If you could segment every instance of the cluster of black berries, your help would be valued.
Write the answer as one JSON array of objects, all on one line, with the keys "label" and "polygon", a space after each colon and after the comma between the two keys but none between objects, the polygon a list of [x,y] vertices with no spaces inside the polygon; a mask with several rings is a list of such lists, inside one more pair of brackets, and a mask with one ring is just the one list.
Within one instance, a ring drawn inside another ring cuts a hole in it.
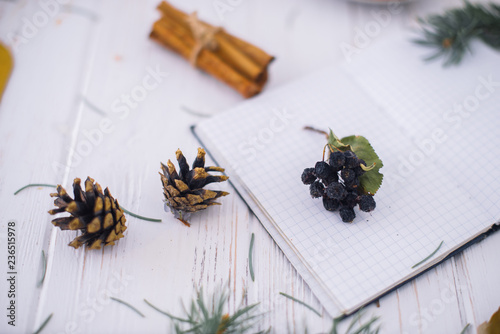
[{"label": "cluster of black berries", "polygon": [[313,198],[317,198],[322,197],[325,209],[329,211],[339,211],[341,217],[343,222],[352,222],[355,218],[354,206],[359,205],[360,210],[367,212],[373,211],[377,207],[372,195],[363,195],[360,190],[360,186],[359,177],[366,172],[361,168],[361,164],[366,165],[365,161],[358,158],[354,152],[350,151],[335,151],[330,154],[329,162],[322,161],[318,161],[314,168],[306,168],[302,174],[302,182],[307,185],[310,185],[310,193]]}]

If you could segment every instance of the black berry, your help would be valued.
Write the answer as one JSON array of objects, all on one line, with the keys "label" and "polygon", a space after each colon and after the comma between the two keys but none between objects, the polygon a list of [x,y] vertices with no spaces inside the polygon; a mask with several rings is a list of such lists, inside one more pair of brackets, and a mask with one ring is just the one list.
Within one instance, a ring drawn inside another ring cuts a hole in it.
[{"label": "black berry", "polygon": [[315,170],[315,168],[305,168],[303,172],[301,178],[303,183],[307,185],[311,184],[312,183],[316,180],[316,176],[314,172]]},{"label": "black berry", "polygon": [[339,179],[338,176],[337,172],[333,171],[332,172],[328,178],[323,180],[323,182],[327,185],[329,185],[333,183],[337,183]]},{"label": "black berry", "polygon": [[361,195],[359,206],[361,211],[368,212],[370,212],[374,210],[376,206],[373,196],[369,195],[363,195],[362,197]]},{"label": "black berry", "polygon": [[356,178],[355,173],[353,169],[349,169],[346,168],[342,169],[341,174],[342,179],[346,185],[351,184],[354,180]]},{"label": "black berry", "polygon": [[315,166],[315,173],[317,177],[323,180],[324,180],[328,179],[333,172],[330,166],[324,161],[318,161]]},{"label": "black berry", "polygon": [[355,216],[356,216],[354,211],[353,208],[345,207],[341,207],[339,211],[341,218],[343,222],[348,223],[352,222],[355,218]]},{"label": "black berry", "polygon": [[358,178],[354,178],[352,182],[347,184],[345,184],[347,190],[350,191],[358,191],[358,190],[360,186],[360,182]]},{"label": "black berry", "polygon": [[323,198],[323,202],[324,208],[328,211],[336,211],[339,209],[340,203],[338,200],[327,198],[329,197],[324,196]]},{"label": "black berry", "polygon": [[345,167],[348,168],[354,168],[359,165],[358,160],[358,159],[355,153],[351,151],[346,151],[344,152],[345,162]]},{"label": "black berry", "polygon": [[335,151],[330,154],[329,161],[330,166],[338,170],[339,170],[344,166],[345,162],[345,160],[344,153],[340,151]]},{"label": "black berry", "polygon": [[324,186],[320,181],[316,180],[310,186],[310,193],[311,197],[316,198],[322,197],[324,194]]},{"label": "black berry", "polygon": [[347,207],[353,208],[358,204],[360,199],[358,194],[354,192],[351,192],[346,195],[346,197],[342,200],[342,204]]},{"label": "black berry", "polygon": [[353,221],[356,216],[354,209],[358,204],[360,210],[366,212],[370,212],[374,210],[376,205],[372,195],[363,195],[364,190],[361,184],[360,177],[366,173],[360,165],[367,165],[363,159],[359,159],[355,153],[349,150],[344,152],[336,150],[335,152],[331,152],[328,161],[318,161],[313,168],[305,168],[301,177],[303,184],[309,185],[311,198],[322,198],[324,208],[328,211],[338,211],[343,222],[349,223]]},{"label": "black berry", "polygon": [[327,197],[331,198],[332,199],[340,200],[344,199],[347,194],[345,188],[342,184],[338,183],[333,183],[327,186],[326,193]]}]

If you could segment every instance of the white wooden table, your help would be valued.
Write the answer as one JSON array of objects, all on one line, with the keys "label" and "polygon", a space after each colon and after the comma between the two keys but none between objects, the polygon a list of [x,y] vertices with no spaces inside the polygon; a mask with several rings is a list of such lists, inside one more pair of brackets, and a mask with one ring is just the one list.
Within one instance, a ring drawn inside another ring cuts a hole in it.
[{"label": "white wooden table", "polygon": [[[16,327],[7,325],[8,318],[2,313],[0,333],[31,333],[53,312],[44,333],[164,333],[170,330],[170,321],[143,303],[144,297],[164,310],[181,315],[181,300],[188,304],[195,286],[209,292],[228,282],[230,289],[229,309],[233,310],[239,305],[243,288],[248,290],[245,304],[260,302],[260,310],[267,313],[260,328],[272,327],[276,333],[326,332],[331,328],[332,320],[245,204],[227,184],[224,189],[233,193],[222,199],[222,205],[195,216],[190,229],[165,212],[159,174],[160,162],[175,158],[175,150],[180,147],[191,162],[198,146],[188,127],[202,118],[186,112],[186,108],[213,115],[243,100],[235,92],[208,76],[195,70],[181,58],[151,41],[148,36],[151,25],[159,15],[155,10],[158,0],[138,1],[73,0],[64,5],[51,1],[0,1],[0,36],[3,42],[14,47],[15,67],[0,106],[0,228],[2,276],[0,283],[1,309],[4,314],[7,306],[7,224],[13,220],[16,226]],[[263,93],[319,68],[345,60],[340,47],[344,42],[353,45],[357,30],[376,19],[373,13],[385,8],[361,5],[339,0],[174,1],[174,4],[187,11],[197,10],[201,18],[226,27],[229,31],[258,45],[278,58],[270,68],[270,81]],[[380,315],[383,333],[459,333],[466,323],[471,323],[470,334],[500,306],[499,232],[384,297],[367,308],[367,315]],[[124,207],[136,213],[163,219],[163,223],[152,223],[128,217],[126,236],[114,246],[98,251],[71,248],[67,245],[77,234],[53,228],[48,210],[53,207],[49,188],[32,188],[13,196],[15,190],[29,183],[60,183],[70,191],[73,178],[89,176],[108,188]],[[391,13],[386,26],[369,41],[371,46],[386,34],[415,26],[415,17],[461,4],[459,0],[423,0],[400,6]],[[248,261],[250,234],[256,234],[254,253],[255,283],[250,280]],[[288,293],[322,311],[321,318],[304,307],[281,296],[279,292]],[[108,298],[117,297],[137,307],[146,317],[142,318],[126,307]],[[47,255],[46,277],[42,286],[37,286],[42,274],[42,249]],[[214,6],[221,3],[229,6],[223,14]],[[148,80],[150,90],[141,89],[144,80]],[[126,104],[129,94],[139,98]],[[156,72],[156,82],[146,77]]]}]

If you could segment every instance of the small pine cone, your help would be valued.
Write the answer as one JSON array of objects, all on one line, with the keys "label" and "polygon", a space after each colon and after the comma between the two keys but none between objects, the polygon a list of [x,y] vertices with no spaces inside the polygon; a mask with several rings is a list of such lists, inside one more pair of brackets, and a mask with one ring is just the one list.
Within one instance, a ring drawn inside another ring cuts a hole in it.
[{"label": "small pine cone", "polygon": [[75,238],[69,245],[76,249],[84,244],[91,249],[101,249],[101,244],[108,245],[114,245],[114,241],[124,237],[123,233],[126,229],[124,212],[120,207],[117,201],[112,196],[107,188],[103,192],[101,186],[88,176],[85,182],[85,191],[82,190],[79,177],[75,179],[73,185],[74,199],[70,197],[64,188],[60,185],[57,186],[57,193],[52,193],[50,197],[56,197],[54,203],[58,208],[48,211],[52,215],[63,212],[70,212],[70,217],[56,218],[51,222],[62,230],[81,230],[83,234]]},{"label": "small pine cone", "polygon": [[194,212],[205,209],[210,206],[221,204],[213,201],[218,198],[230,194],[224,191],[213,191],[202,188],[210,183],[227,181],[228,177],[224,175],[212,175],[207,172],[213,171],[220,172],[224,172],[224,169],[219,167],[205,167],[205,151],[199,147],[197,156],[193,164],[191,169],[180,149],[176,151],[176,157],[179,167],[179,174],[170,159],[165,166],[162,162],[161,167],[164,174],[160,173],[164,190],[165,202],[175,216],[184,223],[189,226],[186,220],[188,214]]}]

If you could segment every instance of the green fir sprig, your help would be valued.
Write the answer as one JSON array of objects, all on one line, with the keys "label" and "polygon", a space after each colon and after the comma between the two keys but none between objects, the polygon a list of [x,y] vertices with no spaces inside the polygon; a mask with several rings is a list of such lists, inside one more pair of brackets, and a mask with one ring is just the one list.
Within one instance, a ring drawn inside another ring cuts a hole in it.
[{"label": "green fir sprig", "polygon": [[[372,316],[369,320],[363,322],[362,318],[364,317],[365,311],[362,309],[354,314],[349,325],[344,334],[378,334],[380,330],[380,325],[376,325],[380,318],[376,316]],[[340,334],[338,326],[340,322],[345,318],[340,317],[333,320],[333,325],[328,334]]]},{"label": "green fir sprig", "polygon": [[228,298],[227,288],[215,293],[207,300],[205,299],[202,288],[197,294],[196,299],[192,300],[189,309],[184,308],[185,314],[182,316],[175,316],[158,308],[148,301],[144,300],[148,305],[171,319],[174,327],[176,334],[190,333],[197,334],[211,333],[218,334],[224,334],[267,333],[267,331],[252,332],[253,328],[258,324],[263,315],[256,313],[256,308],[259,304],[254,304],[247,306],[240,305],[234,313],[230,314],[225,311]]},{"label": "green fir sprig", "polygon": [[422,25],[422,37],[413,41],[416,43],[437,49],[435,53],[425,60],[431,60],[442,57],[445,57],[444,66],[457,65],[461,62],[465,54],[472,51],[470,47],[471,41],[476,39],[481,41],[495,49],[500,50],[500,5],[492,3],[486,4],[475,4],[465,1],[463,7],[451,9],[446,11],[440,15],[431,15],[424,19],[420,18],[419,21]]}]

